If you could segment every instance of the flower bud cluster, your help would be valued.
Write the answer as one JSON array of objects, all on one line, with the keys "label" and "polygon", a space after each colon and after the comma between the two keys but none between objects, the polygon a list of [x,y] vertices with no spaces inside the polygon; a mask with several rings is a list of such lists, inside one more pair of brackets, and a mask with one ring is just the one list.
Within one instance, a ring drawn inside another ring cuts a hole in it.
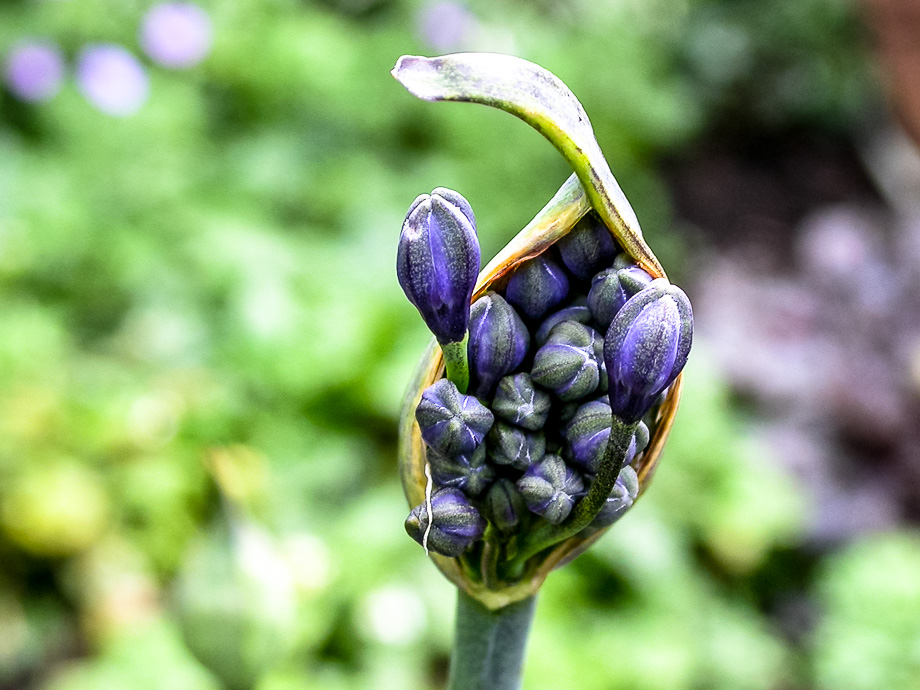
[{"label": "flower bud cluster", "polygon": [[454,558],[477,546],[487,532],[505,541],[541,526],[563,524],[589,490],[604,460],[613,424],[635,430],[622,469],[611,494],[586,530],[608,527],[631,507],[638,493],[637,467],[654,426],[654,409],[685,363],[692,333],[692,318],[686,295],[663,279],[655,280],[621,251],[593,212],[547,251],[518,265],[510,276],[478,299],[470,308],[468,352],[470,375],[469,396],[443,378],[424,391],[415,414],[427,454],[431,478],[430,497],[412,511],[405,525],[410,535],[432,551]]}]

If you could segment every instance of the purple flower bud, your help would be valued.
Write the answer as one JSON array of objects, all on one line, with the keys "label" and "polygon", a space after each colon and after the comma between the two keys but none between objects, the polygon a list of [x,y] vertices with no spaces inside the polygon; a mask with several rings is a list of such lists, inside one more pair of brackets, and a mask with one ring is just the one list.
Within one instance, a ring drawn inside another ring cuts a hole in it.
[{"label": "purple flower bud", "polygon": [[501,379],[491,407],[493,413],[517,426],[533,431],[542,429],[545,424],[551,405],[550,396],[545,392],[535,387],[528,373],[520,373],[512,376],[506,376]]},{"label": "purple flower bud", "polygon": [[587,281],[599,270],[610,266],[618,250],[612,235],[595,214],[590,213],[579,221],[573,229],[556,243],[562,261],[566,268],[580,280]]},{"label": "purple flower bud", "polygon": [[524,500],[513,481],[503,478],[495,482],[490,488],[485,498],[485,512],[488,518],[497,529],[504,534],[508,534],[514,531],[527,510]]},{"label": "purple flower bud", "polygon": [[618,276],[620,285],[626,294],[628,298],[633,296],[647,287],[652,281],[652,277],[643,269],[635,265],[631,265],[626,267],[618,269]]},{"label": "purple flower bud", "polygon": [[550,309],[562,302],[568,294],[569,280],[562,268],[550,258],[541,255],[527,261],[520,265],[509,280],[505,292],[505,299],[530,319],[536,319],[542,316]]},{"label": "purple flower bud", "polygon": [[560,456],[547,455],[542,462],[530,466],[521,479],[517,481],[517,486],[529,510],[541,516],[552,524],[559,524],[570,514],[575,502],[584,493],[584,485],[580,476],[566,465]]},{"label": "purple flower bud", "polygon": [[542,432],[530,433],[500,420],[494,424],[488,436],[488,453],[491,460],[498,465],[509,465],[519,470],[524,470],[542,459],[545,454],[545,437]]},{"label": "purple flower bud", "polygon": [[449,457],[454,457],[471,453],[475,450],[491,427],[494,420],[493,414],[473,396],[461,394],[453,383],[446,379],[441,379],[427,388],[423,393],[416,411],[416,416],[423,440],[436,452]]},{"label": "purple flower bud", "polygon": [[77,69],[78,86],[85,97],[102,112],[114,116],[127,116],[136,113],[144,104],[148,96],[149,86],[147,74],[137,58],[123,47],[111,44],[96,44],[85,47],[79,55]]},{"label": "purple flower bud", "polygon": [[[605,454],[611,428],[611,408],[607,402],[599,400],[587,403],[580,407],[565,429],[564,435],[567,442],[567,456],[581,469],[592,474],[596,473]],[[649,432],[647,426],[640,422],[639,427],[631,443],[625,460],[626,464],[630,463],[638,452],[644,449],[649,439]]]},{"label": "purple flower bud", "polygon": [[521,364],[528,351],[530,340],[529,332],[516,311],[498,294],[489,292],[474,303],[470,315],[470,336],[468,350],[473,389],[478,397],[487,400],[491,398],[499,380]]},{"label": "purple flower bud", "polygon": [[625,466],[620,472],[611,494],[606,500],[604,505],[591,523],[591,528],[601,528],[606,527],[614,523],[632,507],[638,495],[639,487],[638,478],[633,467]]},{"label": "purple flower bud", "polygon": [[29,102],[39,102],[48,100],[57,94],[60,89],[64,72],[63,58],[58,48],[52,44],[37,42],[25,42],[14,47],[6,60],[5,71],[5,79],[10,92],[22,100]]},{"label": "purple flower bud", "polygon": [[164,3],[153,7],[144,17],[140,35],[140,41],[144,51],[151,59],[164,67],[178,69],[186,68],[196,65],[206,57],[210,50],[212,42],[212,26],[208,14],[200,7],[191,3]]},{"label": "purple flower bud", "polygon": [[577,303],[562,309],[552,314],[545,319],[539,327],[535,336],[535,341],[538,347],[543,345],[548,339],[550,333],[554,327],[563,321],[574,321],[586,325],[590,323],[593,317],[591,312],[586,303]]},{"label": "purple flower bud", "polygon": [[596,391],[599,381],[599,368],[594,346],[595,332],[587,326],[571,321],[565,321],[554,327],[546,343],[536,353],[531,376],[534,382],[552,391],[560,400],[568,402],[582,398]]},{"label": "purple flower bud", "polygon": [[588,305],[592,314],[600,327],[606,330],[616,314],[629,298],[620,283],[617,269],[609,268],[599,273],[592,279],[591,286],[588,296]]},{"label": "purple flower bud", "polygon": [[613,413],[626,422],[638,421],[650,408],[659,394],[677,377],[685,364],[691,347],[693,326],[691,305],[683,291],[662,279],[656,279],[646,288],[627,301],[612,322],[605,338],[604,354],[609,382],[609,397]]},{"label": "purple flower bud", "polygon": [[476,541],[482,537],[487,523],[461,491],[454,488],[445,488],[433,492],[430,504],[431,517],[429,522],[429,506],[423,502],[411,511],[405,523],[406,532],[420,544],[435,552],[448,557],[458,557]]},{"label": "purple flower bud", "polygon": [[408,299],[419,311],[427,326],[442,344],[460,342],[466,337],[470,316],[470,301],[479,271],[480,249],[475,227],[475,221],[470,205],[459,193],[439,187],[429,195],[419,195],[411,205],[403,225],[399,241],[397,259],[397,277]]},{"label": "purple flower bud", "polygon": [[471,497],[476,497],[482,494],[495,478],[495,468],[486,462],[486,448],[484,444],[480,444],[473,452],[453,457],[444,456],[432,450],[428,453],[427,457],[430,464],[433,481],[440,487],[449,487],[461,489],[465,494]]}]

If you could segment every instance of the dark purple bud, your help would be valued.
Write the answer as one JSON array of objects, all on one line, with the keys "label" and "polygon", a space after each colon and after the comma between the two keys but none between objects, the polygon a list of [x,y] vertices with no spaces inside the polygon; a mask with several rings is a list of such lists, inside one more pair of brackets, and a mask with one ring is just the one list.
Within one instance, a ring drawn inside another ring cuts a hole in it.
[{"label": "dark purple bud", "polygon": [[[565,438],[567,442],[567,457],[582,470],[592,474],[596,473],[604,457],[611,430],[611,408],[607,402],[599,400],[587,403],[580,407],[565,430]],[[638,452],[644,449],[648,442],[649,434],[647,426],[640,422],[639,427],[631,443],[625,460],[626,464],[630,463]]]},{"label": "dark purple bud", "polygon": [[521,471],[544,458],[546,446],[544,433],[540,432],[531,433],[502,421],[498,420],[493,427],[488,436],[488,454],[493,463],[500,465],[509,465]]},{"label": "dark purple bud", "polygon": [[494,414],[517,426],[533,431],[542,429],[546,422],[550,410],[551,402],[549,394],[535,387],[528,373],[520,373],[510,376],[505,376],[500,381],[491,408]]},{"label": "dark purple bud", "polygon": [[575,502],[584,493],[584,485],[580,476],[565,464],[559,456],[547,455],[543,461],[528,468],[523,477],[517,481],[517,486],[529,510],[541,516],[552,524],[559,524],[570,514]]},{"label": "dark purple bud", "polygon": [[562,302],[568,294],[569,280],[562,268],[554,260],[541,255],[527,261],[520,265],[509,280],[505,292],[505,299],[530,319],[537,319]]},{"label": "dark purple bud", "polygon": [[647,287],[652,281],[652,277],[643,269],[635,265],[631,265],[624,268],[621,268],[617,271],[620,284],[628,299]]},{"label": "dark purple bud", "polygon": [[494,420],[493,414],[473,396],[461,394],[453,383],[446,379],[441,379],[430,386],[423,392],[416,411],[416,416],[423,440],[436,452],[449,458],[471,453],[481,444],[482,440],[491,428]]},{"label": "dark purple bud", "polygon": [[432,450],[427,455],[434,483],[440,487],[449,487],[461,489],[468,497],[477,497],[483,493],[495,478],[495,468],[490,464],[486,462],[486,449],[485,444],[480,444],[473,452],[453,457],[444,456]]},{"label": "dark purple bud", "polygon": [[409,301],[417,308],[429,329],[442,344],[461,342],[466,335],[470,317],[470,301],[479,271],[480,249],[471,208],[464,198],[456,192],[439,187],[429,195],[421,195],[412,203],[403,225],[398,245],[397,264],[397,277]]},{"label": "dark purple bud", "polygon": [[613,413],[626,422],[638,421],[650,408],[660,393],[673,382],[685,365],[692,341],[692,311],[688,298],[680,289],[663,279],[655,279],[649,286],[627,301],[610,325],[605,340],[604,354],[609,382],[609,397]]},{"label": "dark purple bud", "polygon": [[514,531],[527,510],[524,500],[513,481],[503,478],[495,482],[490,488],[485,497],[485,512],[487,517],[498,530],[504,534],[508,534]]},{"label": "dark purple bud", "polygon": [[461,491],[454,488],[446,488],[434,491],[431,497],[430,506],[424,502],[412,509],[405,523],[406,532],[416,541],[430,550],[448,557],[457,557],[467,550],[473,543],[482,537],[487,523]]},{"label": "dark purple bud", "polygon": [[601,510],[590,524],[591,528],[602,528],[611,525],[615,522],[632,507],[638,495],[639,487],[638,477],[632,467],[626,466],[620,472],[614,487]]},{"label": "dark purple bud", "polygon": [[473,304],[470,316],[470,336],[468,348],[472,388],[477,396],[485,400],[491,399],[499,380],[520,365],[527,353],[530,341],[529,332],[514,308],[496,293],[489,292]]},{"label": "dark purple bud", "polygon": [[595,214],[589,213],[578,222],[572,231],[558,241],[556,245],[565,267],[580,280],[587,281],[599,270],[609,267],[617,252],[617,247],[613,237]]},{"label": "dark purple bud", "polygon": [[25,101],[35,103],[48,100],[57,94],[62,84],[64,73],[64,60],[58,47],[52,44],[43,42],[24,42],[15,46],[6,59],[5,68],[5,80],[11,93]]},{"label": "dark purple bud", "polygon": [[594,348],[594,331],[588,327],[572,321],[564,321],[556,326],[551,332],[548,341],[536,352],[531,377],[534,382],[550,390],[561,400],[567,402],[582,398],[596,391],[599,381],[599,367]]},{"label": "dark purple bud", "polygon": [[543,345],[547,340],[551,331],[555,326],[564,321],[574,321],[586,325],[590,323],[593,317],[591,312],[586,303],[581,304],[577,304],[567,307],[556,312],[546,318],[539,327],[535,336],[535,341],[538,347]]},{"label": "dark purple bud", "polygon": [[600,327],[606,330],[616,314],[625,303],[629,299],[620,283],[617,269],[609,268],[597,274],[592,280],[588,296],[588,305],[595,319]]}]

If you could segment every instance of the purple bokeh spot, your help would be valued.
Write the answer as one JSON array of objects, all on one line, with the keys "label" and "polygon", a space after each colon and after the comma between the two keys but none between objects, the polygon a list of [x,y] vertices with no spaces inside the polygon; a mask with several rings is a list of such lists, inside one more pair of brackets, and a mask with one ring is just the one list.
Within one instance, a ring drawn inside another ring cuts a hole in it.
[{"label": "purple bokeh spot", "polygon": [[39,102],[48,100],[57,94],[61,87],[64,74],[64,63],[59,49],[51,44],[39,42],[23,42],[13,48],[6,61],[4,73],[7,85],[11,93],[26,102]]},{"label": "purple bokeh spot", "polygon": [[463,5],[456,2],[445,1],[428,4],[420,10],[418,17],[418,29],[422,39],[433,49],[439,52],[448,52],[467,47],[478,26],[478,22],[475,16]]},{"label": "purple bokeh spot", "polygon": [[191,67],[201,62],[210,51],[212,43],[212,25],[209,15],[200,7],[191,3],[166,3],[154,7],[146,14],[141,28],[140,39],[144,51],[153,60],[166,68],[181,69]]},{"label": "purple bokeh spot", "polygon": [[145,103],[149,93],[149,79],[144,68],[135,56],[123,47],[112,44],[93,44],[84,48],[79,55],[77,69],[77,81],[81,92],[92,104],[104,113],[115,116],[127,116],[136,113]]}]

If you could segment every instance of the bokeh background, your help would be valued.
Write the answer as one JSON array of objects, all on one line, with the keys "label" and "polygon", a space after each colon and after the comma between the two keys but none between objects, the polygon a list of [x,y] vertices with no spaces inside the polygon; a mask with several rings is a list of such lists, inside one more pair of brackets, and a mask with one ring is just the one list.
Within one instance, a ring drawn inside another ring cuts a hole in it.
[{"label": "bokeh background", "polygon": [[311,690],[439,688],[446,678],[454,593],[403,531],[406,507],[395,472],[396,419],[403,389],[428,336],[394,279],[395,243],[405,210],[416,195],[442,185],[460,190],[476,209],[484,256],[490,256],[540,209],[569,173],[560,156],[534,132],[506,114],[474,106],[418,103],[387,75],[399,55],[478,50],[512,53],[540,63],[563,78],[584,103],[603,147],[655,250],[694,301],[698,326],[682,410],[652,490],[591,552],[549,578],[541,596],[525,677],[527,690],[908,690],[920,687],[920,535],[920,163],[886,106],[885,84],[899,84],[873,56],[874,25],[910,33],[907,14],[875,22],[866,8],[845,0],[551,0],[538,1],[246,0],[163,5],[145,0],[8,0],[0,5],[0,659],[2,690]]}]

